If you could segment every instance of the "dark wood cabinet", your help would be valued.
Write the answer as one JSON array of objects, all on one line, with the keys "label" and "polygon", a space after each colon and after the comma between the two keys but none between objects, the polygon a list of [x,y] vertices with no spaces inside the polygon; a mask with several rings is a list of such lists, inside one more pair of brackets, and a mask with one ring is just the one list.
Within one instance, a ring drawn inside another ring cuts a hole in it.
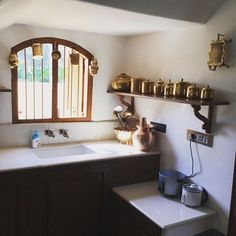
[{"label": "dark wood cabinet", "polygon": [[[66,235],[101,236],[110,236],[112,229],[112,200],[111,202],[112,188],[115,186],[129,184],[157,179],[156,177],[159,167],[159,155],[149,155],[145,156],[126,157],[103,161],[96,161],[85,163],[78,163],[62,165],[57,165],[50,167],[11,171],[4,173],[0,173],[0,235],[7,236],[62,236]],[[133,229],[124,224],[119,235],[125,236],[140,235],[134,232],[130,233]]]},{"label": "dark wood cabinet", "polygon": [[159,227],[140,212],[131,205],[118,196],[117,194],[113,193],[112,202],[113,200],[113,231],[112,236],[160,236],[162,235],[162,231],[160,227]]},{"label": "dark wood cabinet", "polygon": [[[9,236],[37,236],[40,234],[34,233],[36,228],[34,224],[38,224],[40,212],[37,204],[40,201],[37,201],[39,192],[35,191],[38,185],[37,180],[37,176],[36,172],[15,171],[15,172],[4,173],[0,173],[0,235]],[[37,214],[34,213],[37,212]]]},{"label": "dark wood cabinet", "polygon": [[0,188],[0,222],[1,220],[0,227],[0,235],[13,236],[20,235],[19,227],[18,222],[20,215],[18,204],[19,192],[19,187],[17,183],[15,184],[10,184],[7,186],[1,185]]},{"label": "dark wood cabinet", "polygon": [[103,231],[102,227],[104,219],[104,210],[106,202],[108,199],[108,176],[109,170],[108,165],[104,164],[100,165],[97,164],[93,165],[82,165],[75,168],[65,168],[52,170],[45,179],[45,219],[46,231],[45,236],[59,236],[70,235],[99,236],[103,235]]}]

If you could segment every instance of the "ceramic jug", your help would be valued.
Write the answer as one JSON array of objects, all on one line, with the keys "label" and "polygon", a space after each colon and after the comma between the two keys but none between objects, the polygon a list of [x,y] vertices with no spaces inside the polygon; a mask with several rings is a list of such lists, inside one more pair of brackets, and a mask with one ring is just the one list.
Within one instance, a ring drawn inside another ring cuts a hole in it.
[{"label": "ceramic jug", "polygon": [[139,149],[140,151],[144,151],[146,152],[151,151],[151,149],[155,146],[156,142],[156,135],[151,132],[149,125],[147,125],[146,118],[144,117],[143,116],[140,120],[140,125],[133,135],[133,140],[132,138],[133,144],[133,145]]}]

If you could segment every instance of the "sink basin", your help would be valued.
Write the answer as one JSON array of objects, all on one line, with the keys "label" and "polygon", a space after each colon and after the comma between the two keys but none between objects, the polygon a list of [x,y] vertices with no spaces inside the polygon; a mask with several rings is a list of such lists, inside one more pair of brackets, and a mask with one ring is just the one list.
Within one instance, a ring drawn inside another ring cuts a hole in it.
[{"label": "sink basin", "polygon": [[78,146],[66,147],[54,147],[44,148],[31,151],[39,158],[42,159],[56,158],[60,157],[73,156],[78,156],[83,155],[96,153],[94,151],[90,149],[83,145],[76,145]]}]

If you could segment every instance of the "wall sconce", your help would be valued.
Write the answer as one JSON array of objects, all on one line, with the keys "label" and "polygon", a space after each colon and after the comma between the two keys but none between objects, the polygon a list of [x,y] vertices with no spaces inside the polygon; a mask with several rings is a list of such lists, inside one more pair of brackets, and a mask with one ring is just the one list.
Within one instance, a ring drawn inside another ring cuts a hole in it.
[{"label": "wall sconce", "polygon": [[209,57],[208,66],[210,70],[215,71],[217,67],[225,66],[225,67],[229,68],[229,64],[228,66],[225,62],[226,47],[228,43],[232,41],[232,39],[229,40],[225,40],[223,35],[219,33],[217,35],[217,40],[212,40],[212,41],[210,45]]},{"label": "wall sconce", "polygon": [[32,46],[33,57],[32,58],[36,60],[41,59],[43,58],[42,45],[39,43],[33,43]]},{"label": "wall sconce", "polygon": [[16,53],[11,52],[8,59],[9,64],[12,69],[13,69],[19,65],[19,61]]},{"label": "wall sconce", "polygon": [[79,53],[73,51],[70,55],[71,66],[72,65],[79,65],[80,63],[80,58]]},{"label": "wall sconce", "polygon": [[91,76],[95,76],[97,73],[99,68],[98,63],[96,58],[93,58],[89,66],[89,71]]}]

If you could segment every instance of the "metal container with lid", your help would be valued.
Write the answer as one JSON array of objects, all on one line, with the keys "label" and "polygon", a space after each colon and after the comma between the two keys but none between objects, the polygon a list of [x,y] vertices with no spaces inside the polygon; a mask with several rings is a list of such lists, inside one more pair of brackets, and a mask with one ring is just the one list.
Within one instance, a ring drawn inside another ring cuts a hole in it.
[{"label": "metal container with lid", "polygon": [[158,187],[161,192],[165,195],[175,197],[179,197],[181,194],[183,184],[186,182],[187,176],[180,172],[175,170],[170,170],[166,169],[168,170],[161,170],[159,171],[158,182]]},{"label": "metal container with lid", "polygon": [[164,96],[168,98],[173,97],[173,87],[174,85],[171,81],[170,79],[169,81],[164,87]]},{"label": "metal container with lid", "polygon": [[131,78],[130,76],[124,73],[123,73],[119,75],[118,75],[115,80],[112,81],[112,89],[116,90],[114,91],[126,92],[130,92]]},{"label": "metal container with lid", "polygon": [[195,84],[188,86],[187,90],[187,94],[186,95],[188,99],[192,100],[196,99],[200,99],[200,91],[201,91],[199,87],[195,86],[197,85]]},{"label": "metal container with lid", "polygon": [[181,81],[177,82],[174,83],[173,96],[177,98],[185,98],[186,96],[187,91],[187,87],[190,85],[189,82],[185,82],[182,78]]},{"label": "metal container with lid", "polygon": [[154,94],[157,96],[164,96],[164,81],[160,79],[154,84]]},{"label": "metal container with lid", "polygon": [[201,100],[206,101],[210,101],[214,99],[214,90],[209,87],[209,86],[208,84],[206,88],[202,88],[201,93]]},{"label": "metal container with lid", "polygon": [[205,189],[202,187],[196,184],[190,183],[183,185],[181,200],[181,202],[187,206],[192,207],[196,207],[201,205],[207,201],[208,197],[208,195]]},{"label": "metal container with lid", "polygon": [[153,94],[154,82],[147,80],[146,81],[142,81],[142,85],[141,92],[143,94]]},{"label": "metal container with lid", "polygon": [[130,92],[134,94],[140,94],[142,90],[141,91],[142,87],[142,81],[146,81],[145,80],[144,78],[131,78],[131,87]]}]

